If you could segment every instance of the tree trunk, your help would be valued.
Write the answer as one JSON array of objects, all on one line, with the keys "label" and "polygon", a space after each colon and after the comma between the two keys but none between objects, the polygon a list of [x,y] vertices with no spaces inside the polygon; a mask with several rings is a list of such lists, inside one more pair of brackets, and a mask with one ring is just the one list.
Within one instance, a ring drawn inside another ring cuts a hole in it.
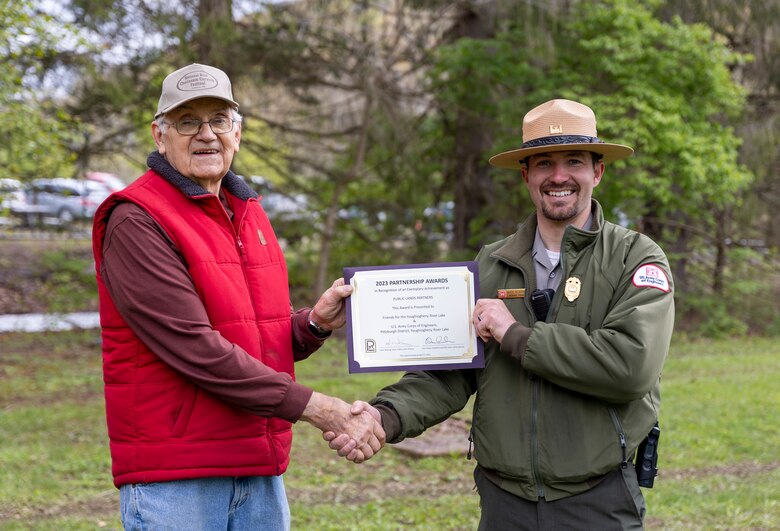
[{"label": "tree trunk", "polygon": [[723,280],[727,259],[727,224],[730,217],[729,210],[718,210],[715,216],[716,220],[715,237],[716,258],[713,273],[712,290],[715,295],[720,295],[723,291]]},{"label": "tree trunk", "polygon": [[[480,246],[471,244],[471,220],[486,210],[494,195],[486,154],[492,142],[490,128],[483,117],[467,109],[460,109],[454,125],[456,130],[451,132],[455,138],[453,159],[455,164],[449,177],[454,190],[454,223],[453,246],[455,250],[475,250]],[[495,19],[493,2],[470,1],[459,4],[455,23],[448,37],[454,41],[462,38],[487,39],[495,36]]]},{"label": "tree trunk", "polygon": [[454,197],[454,224],[453,245],[456,250],[475,250],[479,247],[470,245],[471,235],[470,221],[483,212],[487,210],[486,206],[493,201],[493,184],[489,174],[489,168],[484,156],[491,143],[491,136],[477,124],[467,118],[455,134],[456,140],[455,144]]},{"label": "tree trunk", "polygon": [[314,297],[318,297],[330,284],[328,277],[327,279],[333,240],[336,236],[336,225],[341,196],[348,184],[361,175],[364,169],[365,158],[367,150],[370,117],[373,100],[371,89],[367,83],[366,98],[361,119],[358,141],[355,150],[355,160],[348,172],[335,185],[326,214],[324,228],[322,234],[320,257],[314,287]]},{"label": "tree trunk", "polygon": [[198,61],[206,64],[224,69],[230,74],[232,42],[235,38],[235,26],[232,15],[232,0],[199,0],[198,7],[198,30],[193,43]]}]

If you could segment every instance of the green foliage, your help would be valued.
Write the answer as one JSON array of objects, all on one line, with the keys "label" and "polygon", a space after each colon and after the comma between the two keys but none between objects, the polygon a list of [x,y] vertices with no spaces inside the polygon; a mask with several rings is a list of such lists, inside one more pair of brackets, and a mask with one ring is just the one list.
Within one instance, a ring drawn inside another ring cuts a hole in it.
[{"label": "green foliage", "polygon": [[250,117],[244,117],[241,134],[241,152],[234,160],[232,170],[238,174],[246,177],[261,176],[276,185],[283,184],[285,180],[284,176],[289,175],[290,171],[286,156],[290,153],[289,147],[282,145],[279,138],[275,137],[267,124],[259,120],[255,121]]},{"label": "green foliage", "polygon": [[97,288],[93,263],[91,259],[86,259],[77,253],[64,251],[45,252],[41,260],[39,274],[46,287],[43,293],[49,311],[62,312],[77,311],[84,308],[88,308],[97,298]]},{"label": "green foliage", "polygon": [[[697,230],[713,231],[717,210],[739,202],[739,194],[751,182],[751,173],[737,162],[740,141],[730,124],[738,118],[745,104],[745,89],[734,81],[730,69],[750,59],[733,51],[704,24],[685,24],[678,18],[665,23],[654,14],[660,3],[655,1],[600,0],[593,2],[576,2],[567,17],[537,23],[536,31],[528,21],[542,15],[531,12],[508,23],[492,39],[462,39],[438,49],[429,88],[441,104],[438,118],[439,136],[459,135],[460,118],[471,113],[494,127],[493,153],[519,147],[522,118],[529,108],[555,97],[575,99],[593,107],[599,121],[599,136],[607,141],[632,145],[636,151],[634,158],[608,165],[606,177],[595,193],[607,211],[618,211],[633,223],[653,218],[661,227],[673,219],[678,225],[667,225],[668,232],[652,234],[662,244],[679,239],[676,229],[681,223],[693,225]],[[502,170],[493,170],[494,185],[501,192],[495,203],[470,221],[477,242],[486,242],[496,219],[506,219],[507,230],[533,210],[518,175]],[[447,168],[447,148],[434,152]],[[539,35],[539,27],[556,27],[546,35]]]},{"label": "green foliage", "polygon": [[729,250],[727,262],[723,272],[722,289],[718,294],[713,291],[711,281],[714,257],[704,250],[690,255],[688,273],[696,289],[677,297],[678,329],[683,329],[692,335],[713,338],[740,337],[748,333],[776,337],[780,331],[780,318],[777,301],[780,297],[780,260],[777,251],[761,251],[744,247],[735,246]]},{"label": "green foliage", "polygon": [[58,24],[50,17],[35,13],[32,0],[13,1],[1,0],[0,5],[0,48],[5,58],[0,64],[0,107],[3,117],[4,140],[0,147],[0,164],[4,169],[4,176],[25,180],[43,176],[51,177],[72,175],[74,157],[68,148],[78,134],[78,124],[61,111],[61,106],[49,99],[39,85],[39,80],[44,73],[44,66],[57,54],[60,40],[74,37],[69,27]]},{"label": "green foliage", "polygon": [[[288,269],[288,276],[291,300],[295,308],[313,305],[316,301],[312,296],[313,274],[313,264],[316,264],[319,254],[319,238],[312,228],[312,220],[285,220],[277,223],[272,219],[275,231],[283,246],[284,254]],[[341,272],[332,274],[333,278],[341,275]]]},{"label": "green foliage", "polygon": [[748,329],[747,324],[739,317],[731,312],[723,305],[723,301],[718,298],[708,298],[698,305],[696,309],[702,312],[706,317],[698,331],[704,338],[719,339],[724,339],[730,337],[741,337],[745,335]]},{"label": "green foliage", "polygon": [[[519,131],[522,115],[517,120],[518,110],[530,108],[535,101],[531,95],[543,84],[544,70],[540,69],[530,51],[542,48],[531,33],[523,30],[502,32],[492,39],[463,38],[436,50],[435,61],[429,75],[429,89],[436,99],[438,111],[432,118],[433,128],[420,134],[427,159],[437,164],[445,172],[447,189],[443,195],[450,200],[454,197],[454,189],[475,178],[467,168],[459,167],[455,147],[459,136],[476,127],[496,136],[494,144],[497,151],[515,148],[521,143]],[[466,220],[469,225],[468,249],[477,249],[484,244],[513,232],[517,223],[533,210],[519,174],[503,171],[492,171],[490,182],[481,183],[492,188],[488,198],[488,207]],[[491,153],[484,153],[483,158],[487,159]],[[526,50],[527,53],[518,54],[518,50]]]},{"label": "green foliage", "polygon": [[513,94],[527,92],[537,79],[538,71],[534,69],[528,60],[517,55],[517,48],[527,43],[521,34],[504,33],[493,39],[482,39],[462,38],[447,46],[441,47],[438,51],[435,64],[430,73],[432,91],[436,94],[441,106],[442,120],[446,122],[455,122],[462,111],[476,115],[496,116],[507,94],[500,94],[500,88],[505,86],[511,88]]},{"label": "green foliage", "polygon": [[[746,90],[733,80],[770,62],[776,42],[771,16],[777,8],[761,2],[737,2],[709,15],[719,33],[702,24],[687,23],[669,14],[701,11],[661,0],[602,0],[553,3],[488,2],[451,24],[430,10],[454,6],[446,1],[404,3],[398,19],[376,5],[341,1],[316,3],[303,11],[293,3],[187,2],[183,5],[113,0],[73,0],[65,8],[76,17],[70,25],[36,11],[37,2],[0,0],[0,46],[7,60],[0,65],[0,102],[8,135],[0,149],[0,162],[8,176],[23,178],[75,174],[94,165],[96,157],[116,157],[141,169],[152,144],[148,128],[163,77],[185,61],[215,61],[229,72],[247,118],[242,152],[233,165],[238,174],[267,176],[283,193],[307,195],[309,217],[274,222],[277,233],[289,242],[288,259],[295,298],[309,303],[317,264],[327,261],[328,277],[339,276],[343,265],[415,262],[471,258],[472,250],[451,251],[452,220],[439,207],[482,192],[481,211],[457,207],[471,237],[462,245],[474,248],[512,232],[533,209],[518,173],[485,168],[489,155],[520,145],[522,116],[533,106],[553,97],[577,98],[596,110],[600,137],[636,147],[635,157],[609,166],[596,195],[607,210],[651,233],[667,251],[688,260],[695,280],[686,284],[682,308],[693,307],[710,335],[743,329],[736,320],[749,323],[749,331],[779,329],[780,323],[764,300],[740,313],[721,311],[708,291],[714,269],[709,251],[698,254],[679,228],[712,235],[722,212],[735,212],[741,223],[729,232],[741,232],[754,209],[737,210],[753,177],[736,159],[741,140],[733,128],[742,120]],[[757,140],[743,147],[766,188],[771,192],[775,129],[768,120]],[[477,17],[483,38],[462,38],[462,25]],[[365,163],[357,163],[360,126],[368,128]],[[469,134],[478,138],[467,162],[458,158]],[[333,238],[330,257],[322,258],[323,237]],[[326,230],[327,215],[338,210],[334,232]],[[755,50],[759,61],[735,52],[736,48]],[[772,194],[746,198],[751,207]],[[233,24],[230,10],[243,13],[240,23]],[[65,293],[53,297],[65,308]],[[775,75],[768,66],[761,80]],[[747,289],[728,286],[735,295]]]},{"label": "green foliage", "polygon": [[734,53],[703,24],[684,24],[679,18],[664,24],[651,13],[652,2],[608,1],[582,4],[567,34],[567,40],[576,44],[561,50],[558,84],[594,108],[600,123],[599,134],[610,141],[627,143],[636,149],[636,155],[605,180],[605,203],[610,207],[618,205],[631,216],[647,215],[650,205],[654,210],[651,215],[662,218],[678,211],[696,211],[706,216],[717,206],[733,203],[736,193],[749,183],[751,174],[737,163],[739,140],[727,122],[742,112],[746,91],[732,79],[729,67],[747,59]]},{"label": "green foliage", "polygon": [[[745,90],[732,79],[729,67],[748,59],[731,50],[703,24],[685,24],[678,19],[666,24],[653,16],[653,2],[630,2],[622,0],[577,3],[573,15],[563,22],[553,61],[541,66],[518,59],[516,42],[523,43],[521,29],[512,29],[487,42],[462,41],[455,45],[444,68],[457,72],[452,59],[465,62],[462,73],[470,74],[453,93],[465,93],[478,103],[478,112],[500,111],[497,116],[502,127],[496,141],[497,151],[519,146],[519,126],[526,111],[543,100],[560,97],[578,100],[593,107],[599,121],[599,136],[611,142],[629,144],[637,150],[634,158],[610,166],[598,192],[607,209],[618,206],[633,219],[649,214],[660,217],[679,211],[699,210],[706,216],[714,205],[729,205],[750,180],[750,173],[736,162],[740,142],[727,122],[739,114],[745,102]],[[490,55],[476,58],[457,52],[464,47],[492,51]],[[492,106],[480,104],[492,98],[502,103]]]},{"label": "green foliage", "polygon": [[350,177],[356,159],[352,149],[338,158],[332,174],[317,174],[308,181],[305,189],[309,203],[305,220],[279,221],[272,219],[277,234],[289,240],[286,256],[291,275],[291,286],[300,278],[308,288],[312,285],[312,267],[322,258],[318,255],[330,209],[335,209],[335,237],[331,240],[332,249],[328,272],[330,278],[340,277],[345,266],[425,262],[442,260],[446,252],[451,211],[446,204],[448,195],[439,166],[432,162],[415,135],[428,133],[432,127],[429,121],[420,122],[414,117],[393,114],[396,109],[378,105],[371,115],[368,147],[362,172]]},{"label": "green foliage", "polygon": [[19,243],[0,239],[0,300],[3,304],[3,312],[13,313],[60,312],[88,311],[97,308],[97,289],[90,240],[75,240],[69,241],[57,240]]},{"label": "green foliage", "polygon": [[[430,88],[443,103],[440,126],[444,135],[459,135],[458,117],[470,112],[484,117],[484,123],[495,124],[493,153],[519,147],[522,116],[532,107],[551,98],[570,98],[591,106],[597,115],[599,137],[609,142],[626,144],[636,148],[634,157],[607,166],[606,177],[594,193],[606,209],[646,231],[671,253],[673,272],[679,271],[676,256],[682,256],[691,267],[705,273],[689,283],[681,274],[682,310],[697,309],[706,335],[745,334],[750,312],[736,312],[708,302],[707,286],[712,285],[716,272],[711,256],[717,226],[725,222],[723,213],[734,211],[753,176],[738,160],[740,141],[733,128],[745,106],[746,89],[736,82],[731,72],[751,59],[730,49],[728,43],[704,24],[687,24],[677,17],[665,23],[656,13],[661,1],[600,0],[575,3],[567,17],[561,18],[548,46],[543,38],[530,39],[528,24],[523,20],[510,23],[492,39],[462,39],[439,50]],[[493,182],[500,195],[494,205],[470,219],[476,244],[490,240],[496,218],[508,220],[502,226],[509,230],[533,210],[517,173],[494,169]],[[745,287],[733,276],[728,300],[739,300],[738,308],[744,306]],[[710,239],[691,238],[692,233],[710,235]],[[705,252],[693,253],[696,244],[705,246]],[[733,258],[735,264],[743,260],[738,253]]]}]

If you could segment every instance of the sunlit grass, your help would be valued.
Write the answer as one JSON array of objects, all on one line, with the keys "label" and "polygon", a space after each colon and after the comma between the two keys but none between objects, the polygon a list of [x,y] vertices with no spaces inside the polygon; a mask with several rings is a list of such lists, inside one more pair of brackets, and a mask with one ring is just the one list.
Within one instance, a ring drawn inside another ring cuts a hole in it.
[{"label": "sunlit grass", "polygon": [[[675,341],[663,375],[659,475],[654,489],[645,490],[648,506],[647,529],[771,529],[780,527],[780,412],[780,344],[759,338],[708,342]],[[118,516],[118,493],[112,484],[103,406],[101,363],[97,331],[38,334],[0,334],[0,530],[121,529]],[[479,518],[479,498],[473,490],[473,463],[461,455],[415,458],[390,446],[362,466],[348,463],[330,451],[317,430],[304,422],[294,425],[295,435],[291,466],[285,476],[294,529],[340,530],[433,529],[475,529]],[[322,392],[349,400],[370,398],[381,387],[397,380],[399,373],[348,374],[345,344],[334,338],[308,360],[298,364],[297,380]]]}]

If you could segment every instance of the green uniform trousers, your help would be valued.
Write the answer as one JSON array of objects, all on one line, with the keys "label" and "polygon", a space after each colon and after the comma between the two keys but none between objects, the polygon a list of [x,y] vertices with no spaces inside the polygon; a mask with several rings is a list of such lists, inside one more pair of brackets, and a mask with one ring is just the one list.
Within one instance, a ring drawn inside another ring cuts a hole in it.
[{"label": "green uniform trousers", "polygon": [[477,466],[474,473],[475,483],[480,496],[481,516],[479,531],[594,530],[642,530],[646,508],[644,498],[639,488],[634,467],[630,465],[626,469],[620,468],[604,476],[598,484],[586,492],[550,502],[544,500],[528,501],[501,489]]}]

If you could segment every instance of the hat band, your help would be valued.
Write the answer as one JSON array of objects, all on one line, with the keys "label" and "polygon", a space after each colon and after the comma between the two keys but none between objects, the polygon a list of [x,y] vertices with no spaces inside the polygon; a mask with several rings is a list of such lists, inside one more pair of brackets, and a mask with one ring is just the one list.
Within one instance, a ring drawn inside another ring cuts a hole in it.
[{"label": "hat band", "polygon": [[599,144],[605,142],[595,137],[580,135],[559,135],[557,136],[553,136],[543,137],[525,142],[522,145],[522,149],[546,146],[568,144]]}]

